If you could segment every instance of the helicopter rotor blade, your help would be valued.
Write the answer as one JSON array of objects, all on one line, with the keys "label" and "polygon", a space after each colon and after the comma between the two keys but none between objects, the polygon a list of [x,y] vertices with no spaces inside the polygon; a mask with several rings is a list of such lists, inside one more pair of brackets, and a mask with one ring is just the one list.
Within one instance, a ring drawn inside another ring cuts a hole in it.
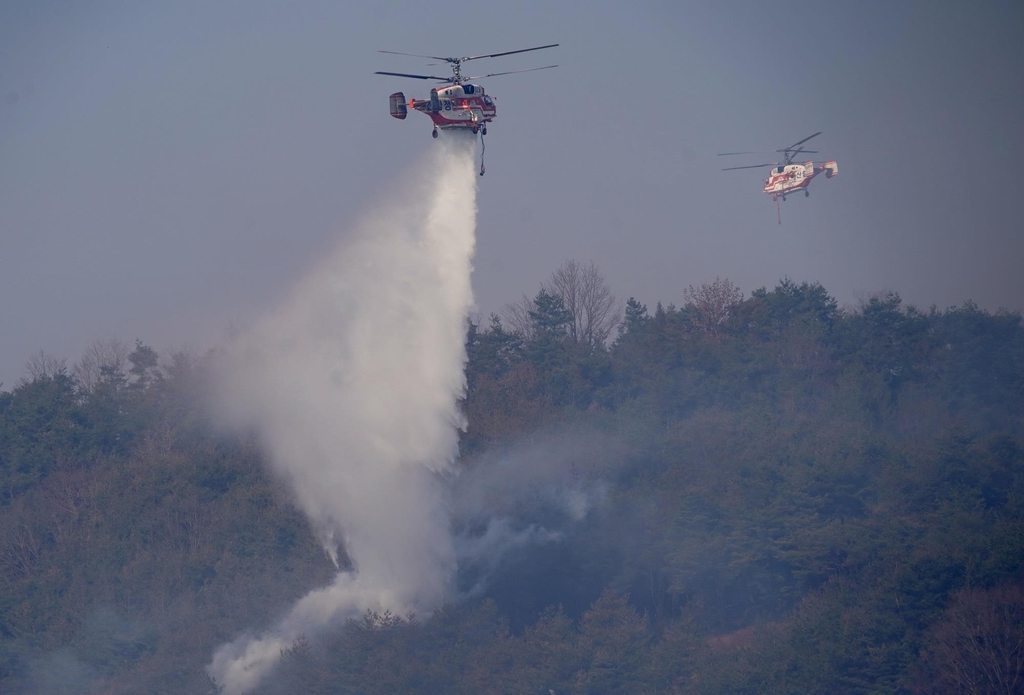
[{"label": "helicopter rotor blade", "polygon": [[472,80],[488,78],[496,76],[529,72],[539,70],[554,68],[558,67],[558,65],[550,65],[536,68],[492,73],[485,75],[462,78],[468,80]]},{"label": "helicopter rotor blade", "polygon": [[822,130],[816,133],[801,140],[787,148],[776,151],[783,152],[787,152],[795,149],[800,145],[821,134],[822,134]]},{"label": "helicopter rotor blade", "polygon": [[786,157],[787,161],[793,161],[798,155],[803,154],[814,154],[819,152],[817,151],[807,150],[802,147],[795,149],[786,153]]},{"label": "helicopter rotor blade", "polygon": [[774,151],[742,151],[740,152],[734,152],[718,153],[717,157],[718,156],[746,155],[749,154],[774,154]]},{"label": "helicopter rotor blade", "polygon": [[547,45],[524,49],[515,50],[492,54],[471,56],[462,58],[459,60],[464,61],[473,60],[482,58],[497,57],[550,48],[558,46],[560,44],[553,44]]},{"label": "helicopter rotor blade", "polygon": [[767,166],[774,166],[779,163],[773,162],[769,163],[765,163],[745,166],[723,168],[722,171],[746,169],[761,168]]},{"label": "helicopter rotor blade", "polygon": [[447,83],[452,81],[451,78],[424,75],[401,73],[394,72],[376,71],[374,74],[399,77],[428,80],[434,80]]},{"label": "helicopter rotor blade", "polygon": [[377,52],[381,53],[399,55],[413,57],[425,58],[445,62],[455,62],[455,59],[444,57],[431,56],[425,55],[404,53],[400,52],[384,50],[378,50]]}]

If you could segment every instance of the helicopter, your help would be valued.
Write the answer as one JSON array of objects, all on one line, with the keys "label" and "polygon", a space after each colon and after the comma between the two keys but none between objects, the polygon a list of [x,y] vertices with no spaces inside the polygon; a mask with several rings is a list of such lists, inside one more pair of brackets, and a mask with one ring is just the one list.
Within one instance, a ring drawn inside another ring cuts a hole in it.
[{"label": "helicopter", "polygon": [[[836,160],[827,160],[818,165],[810,160],[800,163],[794,163],[793,160],[802,153],[814,154],[818,152],[806,149],[801,145],[823,133],[820,131],[787,147],[773,151],[783,155],[783,161],[726,168],[722,171],[757,168],[768,166],[773,167],[764,181],[763,191],[772,196],[773,201],[777,203],[780,197],[785,202],[786,196],[802,190],[806,198],[809,196],[809,184],[814,177],[823,172],[828,179],[838,174],[838,166]],[[729,152],[718,154],[722,156],[756,154],[756,152]]]},{"label": "helicopter", "polygon": [[[486,93],[482,85],[474,84],[473,80],[484,79],[497,76],[555,68],[557,65],[493,73],[468,78],[461,74],[461,64],[471,60],[498,57],[557,47],[558,43],[491,54],[460,57],[438,57],[382,50],[377,52],[383,53],[429,59],[449,64],[454,74],[448,77],[380,71],[374,74],[424,80],[432,80],[448,86],[431,88],[428,99],[411,99],[406,103],[404,93],[400,91],[389,95],[390,116],[404,121],[410,109],[424,113],[433,121],[432,137],[437,138],[440,130],[461,130],[480,134],[483,146],[483,136],[487,134],[487,126],[496,116],[496,106],[494,98]],[[485,173],[482,148],[480,175]]]}]

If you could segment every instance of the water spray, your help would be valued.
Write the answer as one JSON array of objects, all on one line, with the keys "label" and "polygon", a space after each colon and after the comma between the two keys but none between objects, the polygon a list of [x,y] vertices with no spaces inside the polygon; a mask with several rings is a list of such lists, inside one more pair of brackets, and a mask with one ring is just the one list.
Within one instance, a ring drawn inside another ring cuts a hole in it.
[{"label": "water spray", "polygon": [[407,168],[407,179],[397,187],[402,193],[374,206],[349,239],[298,285],[290,299],[264,318],[229,348],[215,404],[228,425],[258,430],[272,467],[285,479],[335,565],[341,548],[352,563],[351,571],[340,571],[332,585],[310,592],[273,626],[258,636],[245,635],[217,649],[207,670],[226,695],[241,695],[254,689],[298,636],[310,636],[371,609],[399,614],[428,614],[450,595],[457,561],[439,473],[448,471],[457,452],[458,429],[465,424],[457,403],[465,392],[465,329],[472,302],[470,278],[476,219],[475,137],[467,133],[450,133],[425,155],[426,161]]}]

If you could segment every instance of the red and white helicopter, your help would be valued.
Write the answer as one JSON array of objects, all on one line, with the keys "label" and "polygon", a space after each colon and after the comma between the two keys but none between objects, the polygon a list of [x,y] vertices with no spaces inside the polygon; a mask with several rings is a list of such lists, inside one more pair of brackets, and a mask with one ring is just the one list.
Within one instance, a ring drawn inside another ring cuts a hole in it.
[{"label": "red and white helicopter", "polygon": [[[768,175],[764,180],[763,191],[772,196],[773,201],[777,203],[780,197],[785,202],[786,196],[802,190],[805,196],[809,196],[809,183],[817,175],[823,172],[828,179],[838,174],[838,166],[836,160],[827,160],[819,164],[809,160],[802,163],[793,163],[794,158],[803,153],[817,153],[817,151],[806,150],[802,145],[822,133],[820,131],[786,148],[775,150],[774,152],[783,154],[783,161],[727,168],[722,170],[737,170],[773,166]],[[731,152],[718,154],[722,156],[756,154],[756,152]]]},{"label": "red and white helicopter", "polygon": [[[487,94],[482,86],[470,81],[491,77],[554,68],[558,65],[551,65],[535,68],[494,73],[480,76],[464,77],[461,73],[461,64],[466,61],[510,55],[556,47],[558,43],[548,45],[499,53],[455,58],[419,55],[389,51],[377,51],[383,53],[431,59],[450,64],[454,74],[450,77],[378,71],[374,74],[426,80],[433,80],[449,86],[431,88],[428,99],[410,99],[407,104],[403,92],[397,92],[389,96],[390,115],[396,119],[405,120],[409,108],[427,114],[433,122],[432,136],[437,139],[439,130],[467,130],[475,134],[486,135],[488,123],[496,117],[496,106],[493,97]],[[484,175],[483,155],[481,155],[480,175]]]}]

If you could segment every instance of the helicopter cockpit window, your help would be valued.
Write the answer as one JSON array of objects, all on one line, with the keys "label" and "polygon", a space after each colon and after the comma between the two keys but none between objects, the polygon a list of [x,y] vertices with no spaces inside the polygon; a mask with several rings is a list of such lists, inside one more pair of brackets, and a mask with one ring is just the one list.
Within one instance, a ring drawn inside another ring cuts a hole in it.
[{"label": "helicopter cockpit window", "polygon": [[489,96],[484,96],[484,100],[485,104],[489,106],[493,105],[493,103]]},{"label": "helicopter cockpit window", "polygon": [[463,87],[464,93],[467,95],[472,95],[474,92],[474,85],[470,84],[464,84]]}]

